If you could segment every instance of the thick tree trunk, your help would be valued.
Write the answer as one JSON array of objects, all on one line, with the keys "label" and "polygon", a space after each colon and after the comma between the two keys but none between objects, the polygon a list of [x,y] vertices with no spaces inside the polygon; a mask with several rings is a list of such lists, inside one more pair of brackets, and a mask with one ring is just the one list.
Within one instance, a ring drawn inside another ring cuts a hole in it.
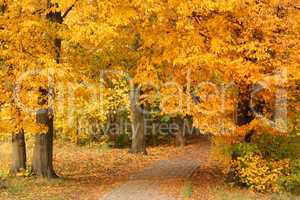
[{"label": "thick tree trunk", "polygon": [[57,178],[57,176],[53,168],[53,119],[49,114],[49,110],[47,109],[43,109],[38,111],[37,116],[37,122],[48,126],[48,132],[46,133],[42,133],[35,136],[35,144],[33,154],[32,166],[32,170],[33,174],[47,178]]},{"label": "thick tree trunk", "polygon": [[147,154],[146,150],[145,137],[145,126],[144,115],[142,109],[138,104],[139,96],[137,87],[131,87],[133,88],[131,92],[130,93],[130,99],[131,107],[130,105],[131,110],[132,130],[132,143],[130,151],[132,153],[136,153]]},{"label": "thick tree trunk", "polygon": [[10,172],[13,176],[14,175],[21,171],[26,169],[26,148],[24,132],[22,129],[19,133],[15,134],[12,135],[12,162]]}]

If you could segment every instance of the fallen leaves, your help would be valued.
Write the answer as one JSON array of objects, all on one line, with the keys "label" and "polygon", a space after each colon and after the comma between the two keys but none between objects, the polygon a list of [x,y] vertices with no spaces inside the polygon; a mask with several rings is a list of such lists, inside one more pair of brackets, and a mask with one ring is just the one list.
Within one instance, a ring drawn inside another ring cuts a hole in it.
[{"label": "fallen leaves", "polygon": [[[65,200],[98,200],[101,195],[127,180],[129,176],[142,170],[156,161],[184,155],[194,150],[195,146],[191,145],[183,148],[177,148],[170,146],[151,147],[147,149],[149,155],[137,155],[128,153],[128,149],[113,149],[102,151],[95,147],[88,148],[76,146],[77,145],[56,142],[54,156],[54,168],[61,179],[48,181],[43,179],[38,179],[34,177],[20,178],[8,178],[8,187],[14,188],[15,183],[18,183],[18,189],[23,192],[18,192],[13,195],[6,190],[0,191],[0,199],[15,200],[13,199],[24,200],[38,199],[41,200],[51,200],[55,197]],[[10,161],[10,152],[9,143],[0,145],[2,160],[0,170],[8,170]],[[31,158],[31,147],[30,142],[28,142],[29,151],[28,158]]]}]

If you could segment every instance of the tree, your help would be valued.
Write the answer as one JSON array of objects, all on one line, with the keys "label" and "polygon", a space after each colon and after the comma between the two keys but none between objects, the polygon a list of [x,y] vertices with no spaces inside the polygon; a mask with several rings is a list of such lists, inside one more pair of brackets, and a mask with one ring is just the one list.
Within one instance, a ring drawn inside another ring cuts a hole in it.
[{"label": "tree", "polygon": [[139,105],[139,100],[140,96],[139,91],[137,87],[133,85],[132,87],[131,85],[130,98],[130,109],[131,113],[132,129],[132,143],[130,151],[132,153],[138,153],[147,154],[146,150],[145,131],[145,119],[143,107]]},{"label": "tree", "polygon": [[20,132],[16,134],[12,134],[12,163],[10,173],[12,174],[16,174],[21,171],[26,169],[26,150],[25,135],[22,129]]},{"label": "tree", "polygon": [[[1,26],[0,33],[2,37],[1,44],[2,50],[0,54],[1,62],[1,88],[5,98],[1,99],[1,111],[7,120],[16,122],[14,126],[5,129],[10,130],[21,130],[27,133],[31,133],[35,134],[36,140],[33,161],[33,173],[49,178],[56,177],[53,167],[52,161],[53,151],[53,121],[55,118],[56,110],[52,111],[51,101],[55,100],[55,96],[59,94],[55,85],[60,81],[67,81],[71,76],[63,76],[69,73],[77,77],[83,74],[86,74],[80,81],[87,79],[91,80],[98,78],[97,74],[100,70],[90,63],[90,57],[97,57],[102,47],[103,41],[110,41],[107,45],[111,44],[112,38],[116,36],[116,32],[115,27],[124,25],[123,21],[120,21],[125,15],[127,24],[133,16],[131,12],[126,12],[121,15],[119,11],[127,8],[130,2],[123,3],[110,1],[104,4],[102,1],[86,2],[66,0],[67,1],[25,1],[19,2],[7,0],[0,11],[9,10],[1,15]],[[94,52],[78,63],[76,59],[80,53],[76,50],[83,48],[89,49]],[[8,110],[15,110],[20,109],[20,115]],[[49,87],[49,79],[54,80]],[[57,77],[57,72],[61,75]],[[104,113],[100,111],[102,117]],[[96,81],[93,83],[100,83]]]},{"label": "tree", "polygon": [[[36,135],[34,152],[33,153],[32,166],[32,170],[34,174],[44,177],[51,178],[56,178],[57,176],[53,168],[53,137],[54,135],[53,112],[50,107],[45,109],[39,109],[36,115],[37,123],[46,125],[48,129],[46,133],[41,133]],[[72,9],[74,5],[72,5],[63,15],[62,11],[58,10],[58,4],[50,2],[52,0],[47,0],[47,9],[49,10],[45,18],[51,23],[56,24],[62,24],[64,19]],[[60,37],[54,37],[52,43],[54,51],[54,57],[56,64],[60,64],[61,54],[61,48],[62,42]],[[47,97],[51,96],[51,88],[40,88],[40,99],[43,99],[38,103],[41,107],[49,105]]]},{"label": "tree", "polygon": [[[149,81],[159,83],[162,102],[161,106],[164,112],[171,114],[179,113],[183,116],[192,116],[194,126],[198,128],[204,133],[210,133],[216,135],[224,134],[238,137],[245,136],[252,130],[278,132],[266,123],[259,123],[261,117],[257,115],[247,116],[250,111],[256,107],[262,107],[264,117],[269,116],[277,92],[283,89],[291,91],[299,79],[299,75],[296,71],[300,61],[295,57],[299,47],[299,42],[295,38],[299,31],[299,24],[295,23],[299,16],[299,12],[295,9],[293,1],[279,2],[271,1],[212,1],[208,0],[190,3],[179,1],[149,3],[147,9],[152,12],[140,11],[148,14],[143,15],[142,23],[136,23],[135,27],[138,31],[143,42],[139,48],[143,53],[138,66],[138,81],[147,85]],[[236,111],[240,118],[249,118],[245,123],[236,123],[235,116]],[[248,104],[253,100],[252,94],[260,97],[262,101],[254,102],[254,106]],[[261,84],[267,86],[255,94],[252,89]],[[295,107],[295,102],[289,101],[288,108]],[[294,111],[289,109],[289,117],[293,115]],[[239,108],[246,106],[243,110]]]},{"label": "tree", "polygon": [[[53,99],[55,108],[59,105],[55,100],[55,96],[68,97],[56,87],[59,82],[90,82],[94,85],[101,84],[107,77],[101,77],[102,70],[122,70],[130,75],[132,83],[130,98],[133,130],[133,139],[131,151],[135,153],[145,153],[145,144],[144,111],[148,102],[152,102],[159,96],[161,112],[173,117],[185,118],[190,115],[193,120],[193,125],[205,133],[232,135],[246,139],[253,129],[261,133],[265,129],[276,133],[262,123],[256,113],[261,113],[265,116],[272,116],[270,110],[274,104],[274,99],[278,90],[289,90],[294,93],[287,95],[289,108],[288,117],[295,116],[294,110],[300,110],[296,99],[299,80],[299,39],[295,36],[299,35],[299,11],[293,0],[288,0],[283,2],[250,0],[246,1],[217,1],[210,0],[186,2],[177,0],[171,1],[97,1],[37,1],[27,0],[20,2],[8,0],[1,7],[0,33],[1,37],[0,69],[0,90],[4,95],[0,102],[0,109],[4,116],[10,116],[9,120],[15,122],[10,132],[36,132],[36,148],[33,165],[37,174],[51,177],[54,173],[52,169],[53,139],[53,119],[58,125],[66,115],[60,113],[56,119],[57,111],[50,106]],[[119,98],[112,98],[108,101],[96,103],[94,107],[105,104],[106,109],[85,109],[83,117],[86,121],[95,120],[102,124],[106,114],[124,102]],[[18,101],[13,101],[15,85],[19,85],[18,98],[34,111],[29,115],[22,105],[18,116],[16,111],[20,106]],[[88,105],[88,88],[81,89],[75,96],[81,98],[76,104],[83,107]],[[256,94],[262,101],[252,102],[252,94],[256,86],[264,84],[268,87]],[[20,76],[32,72],[31,77],[25,77],[20,83]],[[110,93],[109,86],[105,85],[107,98]],[[53,84],[49,87],[49,79],[53,79]],[[243,123],[235,121],[236,112],[239,120]],[[182,140],[182,134],[178,134],[178,139]],[[74,112],[78,117],[82,112]],[[45,164],[36,164],[42,160]],[[49,168],[51,172],[42,172]],[[255,113],[255,106],[260,111]]]},{"label": "tree", "polygon": [[[29,2],[25,1],[21,3],[12,1],[6,1],[6,7],[10,12],[4,13],[2,22],[3,28],[1,34],[5,36],[4,45],[1,57],[5,64],[3,70],[11,71],[7,77],[17,84],[3,87],[8,94],[8,101],[4,104],[9,105],[13,108],[17,107],[23,113],[15,116],[11,113],[17,121],[22,120],[26,111],[26,106],[32,105],[35,109],[39,107],[38,113],[43,113],[43,117],[37,114],[37,119],[41,118],[44,120],[36,120],[40,123],[47,126],[47,131],[43,131],[35,121],[33,115],[26,117],[31,119],[31,122],[25,125],[28,127],[32,126],[36,128],[36,146],[33,158],[33,173],[46,177],[51,178],[56,176],[53,170],[52,162],[53,148],[53,120],[48,111],[48,97],[51,92],[51,88],[47,88],[47,77],[40,78],[25,77],[25,79],[32,79],[20,81],[20,77],[25,76],[29,72],[31,76],[41,70],[40,65],[46,68],[50,65],[54,66],[52,60],[55,60],[56,65],[60,65],[61,43],[60,38],[49,30],[56,26],[55,23],[61,24],[63,19],[71,10],[72,6],[63,14],[59,11],[55,10],[57,3],[52,4],[50,1],[40,3],[36,2]],[[25,95],[28,91],[32,92],[36,98],[29,98]],[[20,101],[25,99],[26,105],[20,105]],[[23,25],[18,27],[14,26],[13,23],[19,23]],[[24,139],[20,135],[19,140]],[[22,152],[15,149],[14,152]],[[21,126],[22,134],[24,129]],[[12,141],[16,144],[16,139]],[[18,144],[13,146],[17,148]],[[22,144],[25,142],[18,142]]]},{"label": "tree", "polygon": [[[11,166],[10,173],[14,175],[21,171],[26,169],[26,148],[24,130],[20,127],[15,129],[11,136],[12,148],[12,161]],[[2,93],[3,97],[3,101],[1,101],[0,106],[1,104],[0,109],[4,106],[8,99],[7,98],[8,92],[4,90],[5,86],[5,83],[0,86]],[[1,2],[0,5],[0,16],[2,17],[5,13],[7,10],[7,6],[6,2]],[[5,41],[1,41],[1,49],[5,48]],[[20,116],[20,112],[17,108],[15,112],[19,118]],[[1,79],[2,79],[7,76],[4,72],[2,75],[1,73]],[[10,68],[7,72],[7,74],[12,73]],[[11,104],[14,101],[10,101]],[[16,127],[18,123],[16,123],[15,126]],[[1,131],[1,126],[0,129]],[[3,132],[3,127],[2,130]]]},{"label": "tree", "polygon": [[[288,85],[279,86],[269,80],[281,78],[273,75],[277,72],[281,73],[285,70],[295,72],[297,41],[294,36],[297,35],[297,25],[294,19],[297,15],[292,1],[279,3],[270,0],[265,2],[257,1],[207,1],[189,3],[178,1],[147,1],[142,4],[138,2],[123,2],[118,9],[111,13],[111,20],[117,21],[118,38],[124,46],[118,45],[113,45],[113,49],[119,49],[122,53],[127,55],[136,54],[134,66],[123,66],[134,79],[134,85],[140,87],[143,92],[139,100],[139,105],[144,104],[145,96],[151,101],[155,96],[156,87],[160,88],[160,92],[163,111],[173,115],[192,116],[194,126],[207,133],[236,135],[245,134],[250,122],[240,126],[235,123],[234,117],[238,103],[237,94],[243,93],[243,89],[256,84],[266,78],[268,86],[274,93],[280,87],[288,89]],[[126,8],[126,14],[123,21],[118,21],[124,8]],[[285,55],[289,55],[289,62],[284,59]],[[151,84],[153,90],[146,89]],[[166,84],[172,82],[173,88]],[[293,47],[287,51],[286,46]],[[254,18],[257,23],[252,23]],[[148,90],[146,95],[143,90]],[[251,120],[254,124],[257,120]],[[288,79],[292,78],[289,73]],[[141,130],[140,134],[144,134]]]}]

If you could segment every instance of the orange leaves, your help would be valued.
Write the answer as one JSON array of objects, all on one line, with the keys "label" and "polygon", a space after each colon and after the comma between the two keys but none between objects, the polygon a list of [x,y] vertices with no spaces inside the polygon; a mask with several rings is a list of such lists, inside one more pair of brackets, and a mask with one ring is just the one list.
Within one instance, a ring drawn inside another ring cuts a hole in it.
[{"label": "orange leaves", "polygon": [[[294,48],[287,50],[295,41],[291,38],[298,35],[299,30],[293,25],[295,21],[293,15],[287,15],[283,18],[278,17],[275,12],[276,5],[272,2],[261,2],[249,1],[246,7],[246,2],[229,1],[213,2],[209,1],[195,2],[189,5],[184,2],[170,1],[168,5],[161,4],[159,15],[164,16],[163,21],[157,21],[143,32],[142,36],[145,41],[145,47],[153,49],[151,56],[145,54],[144,57],[155,57],[147,65],[152,66],[160,60],[162,64],[165,60],[169,65],[162,67],[157,64],[159,68],[155,70],[167,74],[170,79],[164,79],[163,83],[173,82],[177,87],[164,89],[161,96],[170,96],[164,104],[164,112],[172,111],[179,106],[178,98],[193,99],[189,96],[196,95],[203,101],[197,105],[191,102],[190,106],[181,106],[180,113],[188,113],[192,115],[196,126],[201,129],[205,128],[215,134],[220,134],[221,127],[228,132],[234,133],[235,127],[233,117],[236,104],[237,94],[226,91],[230,85],[238,90],[241,85],[253,86],[260,83],[267,88],[261,91],[260,97],[265,101],[268,107],[273,106],[272,99],[278,90],[283,88],[288,89],[288,77],[283,74],[284,68],[289,68],[300,61],[289,56],[290,65],[286,63],[283,55],[291,55],[298,49]],[[216,94],[208,88],[202,88],[202,92],[194,92],[205,81],[217,87],[220,92]],[[192,15],[197,15],[199,24],[197,25],[186,19]],[[176,11],[168,15],[163,13],[175,4]],[[144,78],[152,82],[154,72],[139,79],[145,82]],[[191,91],[179,94],[178,89],[186,90],[191,87]],[[190,78],[186,80],[186,73],[189,69],[192,73]],[[268,110],[264,108],[264,116],[269,116]],[[176,26],[172,27],[168,21],[173,21]],[[298,81],[300,77],[296,75],[298,70],[294,70]],[[207,111],[205,115],[198,110]],[[158,53],[163,56],[156,59]],[[156,33],[163,40],[157,39]],[[184,28],[191,25],[195,28]],[[278,29],[283,30],[278,33]],[[163,41],[166,37],[168,41]]]},{"label": "orange leaves", "polygon": [[[101,78],[100,70],[108,69],[127,70],[136,83],[142,85],[145,92],[142,97],[152,104],[161,96],[163,112],[168,113],[175,110],[183,115],[191,115],[197,128],[209,129],[217,135],[219,131],[216,127],[224,125],[224,129],[233,129],[234,122],[232,118],[237,99],[236,94],[228,89],[232,85],[238,89],[243,85],[249,86],[264,82],[270,91],[262,91],[261,98],[271,105],[273,95],[269,95],[278,89],[295,88],[296,82],[300,80],[298,55],[299,49],[299,24],[297,11],[289,12],[289,0],[283,2],[250,0],[245,2],[230,0],[215,1],[209,0],[199,1],[193,0],[188,2],[176,0],[164,1],[153,0],[145,1],[122,1],[118,0],[108,1],[78,1],[62,25],[48,22],[44,15],[48,12],[46,4],[31,0],[20,2],[10,1],[11,9],[0,22],[4,28],[0,30],[0,34],[4,39],[0,55],[1,60],[12,66],[7,77],[13,83],[21,74],[29,70],[52,68],[61,69],[62,73],[55,76],[54,84],[73,82],[81,87],[70,87],[74,108],[79,109],[87,116],[92,116],[105,122],[104,114],[128,105],[128,83],[114,76],[108,76],[104,79],[111,79],[111,83]],[[36,88],[42,87],[46,88],[49,80],[39,76],[24,80],[20,94],[21,100],[32,107],[39,95]],[[74,0],[55,1],[52,10],[64,13],[74,4]],[[61,55],[61,64],[55,64],[55,54],[58,49],[53,48],[53,38],[62,38]],[[5,90],[6,102],[11,94],[8,87],[1,86],[1,91]],[[64,99],[69,94],[61,91],[55,94]],[[103,93],[97,91],[97,85],[106,82],[103,88]],[[93,104],[92,101],[98,100],[102,94],[105,100]],[[94,85],[90,88],[83,86],[82,82]],[[280,72],[288,69],[287,77]],[[194,98],[201,98],[200,103],[195,103]],[[0,78],[6,79],[1,69]],[[282,13],[278,13],[278,6],[282,8]],[[67,107],[67,103],[61,103],[62,107]],[[23,10],[15,9],[24,6]],[[39,14],[31,13],[38,10]],[[100,112],[99,107],[104,108]]]}]

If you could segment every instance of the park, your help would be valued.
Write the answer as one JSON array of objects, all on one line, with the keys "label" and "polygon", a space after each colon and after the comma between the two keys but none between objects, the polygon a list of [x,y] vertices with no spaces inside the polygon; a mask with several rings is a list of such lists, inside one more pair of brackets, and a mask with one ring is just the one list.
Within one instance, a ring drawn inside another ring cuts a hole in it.
[{"label": "park", "polygon": [[0,200],[203,200],[300,200],[300,0],[81,0],[0,0]]}]

